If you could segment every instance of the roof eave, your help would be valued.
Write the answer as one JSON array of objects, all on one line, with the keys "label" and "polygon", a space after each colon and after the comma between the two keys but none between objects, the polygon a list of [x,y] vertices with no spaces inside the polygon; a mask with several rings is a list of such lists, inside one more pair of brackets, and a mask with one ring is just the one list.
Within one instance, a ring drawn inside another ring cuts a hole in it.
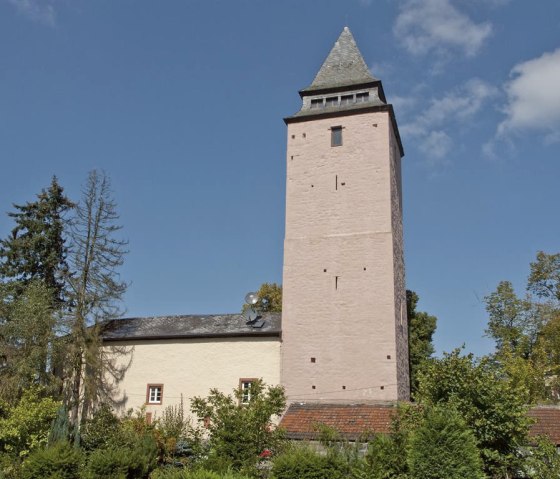
[{"label": "roof eave", "polygon": [[280,337],[281,333],[280,331],[255,331],[251,332],[223,333],[211,333],[189,334],[167,335],[157,335],[135,336],[113,337],[109,337],[101,338],[103,342],[135,341],[148,340],[163,340],[182,339],[227,338],[250,337]]},{"label": "roof eave", "polygon": [[292,116],[284,118],[284,121],[286,125],[318,119],[333,118],[345,116],[349,116],[363,113],[384,111],[389,113],[401,156],[402,158],[405,155],[396,119],[392,104],[386,104],[384,105],[365,106],[362,108],[357,108],[345,110],[336,110],[328,112],[313,113],[296,116]]}]

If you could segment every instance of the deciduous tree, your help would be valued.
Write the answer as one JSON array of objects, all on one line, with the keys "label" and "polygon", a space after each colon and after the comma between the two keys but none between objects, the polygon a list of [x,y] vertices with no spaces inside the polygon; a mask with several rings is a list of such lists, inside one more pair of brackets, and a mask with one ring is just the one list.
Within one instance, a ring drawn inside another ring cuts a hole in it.
[{"label": "deciduous tree", "polygon": [[41,279],[34,279],[20,290],[19,294],[14,297],[12,293],[13,289],[10,284],[0,284],[0,363],[0,397],[13,403],[19,398],[24,390],[33,386],[43,386],[50,394],[55,394],[59,380],[52,372],[52,364],[60,343],[56,341],[55,330],[57,315],[52,292]]},{"label": "deciduous tree", "polygon": [[546,401],[557,401],[559,388],[558,377],[560,370],[560,356],[557,352],[560,345],[560,254],[547,254],[541,251],[537,255],[536,260],[530,266],[531,271],[527,283],[527,294],[523,299],[518,296],[510,282],[502,281],[493,293],[485,297],[486,306],[489,316],[487,334],[496,341],[495,361],[502,365],[503,369],[512,381],[529,392],[528,400],[532,403]]},{"label": "deciduous tree", "polygon": [[409,349],[410,379],[412,395],[415,393],[418,387],[418,373],[422,366],[434,354],[434,347],[432,341],[433,335],[436,329],[437,318],[425,312],[421,312],[416,310],[419,297],[414,291],[406,290],[408,325]]},{"label": "deciduous tree", "polygon": [[457,349],[450,353],[446,353],[442,359],[434,359],[419,373],[419,388],[417,397],[419,402],[427,406],[438,406],[451,407],[457,410],[475,435],[485,470],[492,477],[508,477],[521,466],[520,448],[527,443],[527,437],[530,421],[527,415],[527,396],[525,390],[515,389],[503,371],[487,358],[476,360],[472,354],[461,356],[461,350]]}]

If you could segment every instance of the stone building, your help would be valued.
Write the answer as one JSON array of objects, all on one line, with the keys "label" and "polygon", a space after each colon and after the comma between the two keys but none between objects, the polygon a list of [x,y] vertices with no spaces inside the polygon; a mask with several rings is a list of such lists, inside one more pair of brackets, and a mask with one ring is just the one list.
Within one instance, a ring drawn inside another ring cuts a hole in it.
[{"label": "stone building", "polygon": [[387,103],[381,82],[370,73],[349,29],[345,27],[310,86],[300,91],[302,102],[301,110],[286,119],[287,131],[286,226],[283,280],[283,314],[266,314],[256,323],[250,325],[242,315],[192,316],[122,319],[106,324],[103,341],[108,352],[120,350],[114,359],[124,374],[115,383],[114,399],[123,410],[146,405],[148,414],[157,414],[164,407],[196,395],[206,395],[211,387],[227,392],[238,387],[244,391],[244,400],[249,398],[251,381],[261,377],[266,383],[285,385],[289,403],[338,404],[392,402],[409,399],[408,347],[404,273],[402,215],[401,160],[403,150],[392,106]]}]

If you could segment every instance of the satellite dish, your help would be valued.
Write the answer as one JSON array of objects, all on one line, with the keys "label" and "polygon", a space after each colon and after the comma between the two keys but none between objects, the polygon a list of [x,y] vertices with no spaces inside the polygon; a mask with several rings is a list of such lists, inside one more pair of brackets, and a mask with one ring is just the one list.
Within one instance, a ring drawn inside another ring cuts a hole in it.
[{"label": "satellite dish", "polygon": [[253,322],[259,317],[258,312],[252,307],[248,307],[244,313],[244,314],[246,321],[248,324]]},{"label": "satellite dish", "polygon": [[249,292],[245,297],[245,302],[248,304],[253,305],[257,303],[259,298],[256,292]]}]

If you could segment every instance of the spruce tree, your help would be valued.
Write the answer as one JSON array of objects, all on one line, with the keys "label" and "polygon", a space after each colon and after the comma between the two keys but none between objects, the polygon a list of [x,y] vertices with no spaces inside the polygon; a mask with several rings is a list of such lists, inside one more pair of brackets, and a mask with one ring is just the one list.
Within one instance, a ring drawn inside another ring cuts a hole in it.
[{"label": "spruce tree", "polygon": [[0,278],[15,285],[14,292],[18,295],[32,280],[42,280],[52,292],[55,302],[60,302],[64,300],[65,278],[68,267],[66,260],[67,248],[64,235],[65,223],[64,217],[66,212],[75,206],[64,194],[63,189],[58,183],[57,178],[53,177],[49,189],[44,189],[37,196],[37,200],[23,205],[13,204],[16,211],[8,214],[16,222],[9,237],[0,241]]}]

